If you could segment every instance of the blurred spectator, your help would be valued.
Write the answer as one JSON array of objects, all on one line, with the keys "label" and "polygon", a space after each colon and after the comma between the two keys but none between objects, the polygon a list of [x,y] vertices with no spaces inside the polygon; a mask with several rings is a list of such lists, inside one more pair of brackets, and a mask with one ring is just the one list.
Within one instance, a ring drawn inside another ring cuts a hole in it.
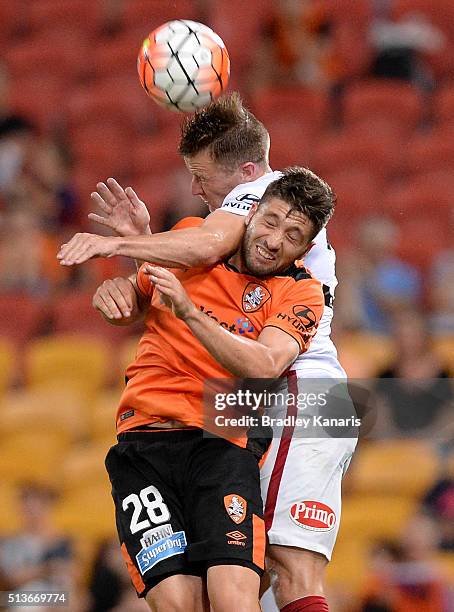
[{"label": "blurred spectator", "polygon": [[439,547],[442,551],[454,552],[454,479],[446,477],[435,483],[427,493],[422,503],[423,510],[427,512],[436,523],[440,534]]},{"label": "blurred spectator", "polygon": [[271,85],[275,87],[301,84],[316,89],[326,89],[337,82],[342,72],[342,66],[334,47],[332,35],[332,27],[327,4],[314,0],[282,0],[278,3],[275,3],[267,23],[263,31],[256,61],[257,73],[255,80],[255,85]]},{"label": "blurred spectator", "polygon": [[34,484],[24,484],[20,489],[20,511],[22,522],[22,530],[15,535],[0,540],[0,580],[1,588],[7,590],[34,590],[43,592],[72,591],[74,587],[74,571],[72,545],[68,537],[58,532],[52,521],[52,511],[56,497],[54,492],[46,487]]},{"label": "blurred spectator", "polygon": [[394,4],[393,0],[375,0],[373,4],[375,8],[375,18],[371,21],[370,30],[370,42],[375,51],[375,55],[371,68],[372,75],[376,77],[403,79],[426,90],[432,89],[434,84],[433,77],[428,64],[424,59],[425,54],[432,54],[442,51],[446,41],[442,32],[428,21],[424,15],[418,13],[406,15],[398,21],[393,20],[391,10]]},{"label": "blurred spectator", "polygon": [[435,559],[438,538],[435,525],[429,518],[421,515],[413,518],[405,528],[401,540],[398,544],[383,542],[375,546],[371,552],[369,576],[359,611],[364,612],[447,612],[453,609],[450,606],[450,595],[447,588],[444,574]]},{"label": "blurred spectator", "polygon": [[444,251],[435,256],[431,272],[430,300],[432,308],[432,312],[430,318],[430,326],[434,334],[447,334],[454,335],[454,247],[453,249]]},{"label": "blurred spectator", "polygon": [[363,221],[359,228],[357,246],[349,255],[345,255],[338,265],[338,274],[342,281],[337,292],[336,313],[342,319],[344,328],[363,328],[373,332],[387,334],[391,332],[391,317],[400,311],[417,307],[421,297],[421,277],[416,268],[398,259],[395,253],[399,238],[399,229],[390,219],[373,217]]},{"label": "blurred spectator", "polygon": [[379,375],[379,380],[376,385],[376,391],[381,402],[379,412],[381,423],[378,429],[380,434],[397,435],[429,435],[439,431],[445,425],[449,424],[452,419],[448,408],[453,398],[453,391],[448,373],[441,366],[431,347],[431,340],[425,319],[413,312],[408,311],[396,316],[392,334],[396,348],[395,362]]},{"label": "blurred spectator", "polygon": [[99,549],[95,561],[89,589],[91,602],[88,608],[89,612],[145,612],[148,608],[143,600],[139,600],[132,586],[128,572],[117,541],[112,540],[102,544]]},{"label": "blurred spectator", "polygon": [[0,227],[0,291],[23,291],[38,295],[45,295],[50,291],[51,278],[46,267],[47,262],[58,271],[53,262],[49,263],[52,255],[53,259],[55,251],[49,243],[45,234],[41,229],[38,215],[34,212],[23,207],[19,207],[3,215]]}]

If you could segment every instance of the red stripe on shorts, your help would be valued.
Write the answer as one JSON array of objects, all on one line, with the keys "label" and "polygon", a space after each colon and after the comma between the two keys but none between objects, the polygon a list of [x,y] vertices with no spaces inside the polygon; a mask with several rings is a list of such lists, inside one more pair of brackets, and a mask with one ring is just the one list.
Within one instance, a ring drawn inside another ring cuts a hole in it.
[{"label": "red stripe on shorts", "polygon": [[[277,453],[268,488],[264,514],[266,531],[268,532],[273,522],[277,498],[278,493],[283,472],[294,430],[294,425],[284,426]],[[286,417],[291,416],[297,417],[297,403],[296,398],[298,393],[296,372],[292,371],[287,374],[288,393],[293,394],[294,402],[289,404],[287,407]]]}]

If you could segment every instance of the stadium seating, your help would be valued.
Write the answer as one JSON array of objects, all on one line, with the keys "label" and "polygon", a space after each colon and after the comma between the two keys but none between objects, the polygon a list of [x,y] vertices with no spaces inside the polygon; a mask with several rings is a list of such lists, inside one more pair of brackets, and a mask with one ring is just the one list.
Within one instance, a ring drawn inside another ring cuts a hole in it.
[{"label": "stadium seating", "polygon": [[[107,453],[108,449],[100,445],[78,445],[73,447],[64,459],[61,466],[62,488],[63,492],[74,492],[79,489],[96,488],[106,489],[108,478],[104,464],[104,460]],[[116,440],[113,434],[111,445],[115,444]]]},{"label": "stadium seating", "polygon": [[82,395],[70,389],[45,389],[29,391],[21,390],[8,393],[0,403],[1,418],[0,423],[0,433],[12,438],[23,431],[26,424],[33,423],[33,431],[39,436],[41,432],[52,432],[68,444],[87,435],[89,422],[88,421],[89,411]]},{"label": "stadium seating", "polygon": [[56,525],[62,530],[78,539],[82,538],[98,542],[106,538],[116,537],[114,509],[110,492],[110,486],[106,473],[105,487],[87,485],[87,487],[68,491],[59,501],[54,514]]},{"label": "stadium seating", "polygon": [[440,129],[446,133],[447,128],[451,135],[454,130],[454,86],[448,82],[445,86],[441,86],[434,94],[433,99],[433,117],[436,124]]},{"label": "stadium seating", "polygon": [[[35,298],[25,293],[3,293],[0,300],[0,320],[2,327],[2,337],[8,340],[15,345],[18,349],[22,349],[26,343],[28,341],[39,332],[46,316],[46,303],[41,299]],[[14,318],[14,324],[11,323]]]},{"label": "stadium seating", "polygon": [[2,398],[6,390],[13,380],[13,373],[16,367],[16,355],[13,347],[11,343],[2,339],[0,342],[0,398]]},{"label": "stadium seating", "polygon": [[2,450],[0,456],[0,482],[19,483],[25,481],[31,481],[59,487],[61,483],[59,476],[59,467],[69,448],[67,439],[59,431],[40,429],[38,433],[35,429],[35,423],[31,421],[31,424],[20,432],[15,433],[13,437],[6,437],[2,441]]},{"label": "stadium seating", "polygon": [[376,376],[379,372],[389,366],[393,359],[394,355],[394,346],[392,340],[388,337],[370,333],[346,333],[337,341],[337,347],[340,361],[350,377],[357,378],[367,378]]},{"label": "stadium seating", "polygon": [[395,136],[381,133],[369,134],[367,139],[363,133],[352,130],[344,130],[340,133],[329,133],[318,139],[315,144],[312,160],[314,170],[324,175],[352,169],[359,169],[370,172],[379,179],[385,179],[398,172],[400,164],[399,143]]},{"label": "stadium seating", "polygon": [[56,335],[55,336],[36,340],[30,343],[26,355],[26,361],[27,385],[29,389],[58,388],[69,388],[78,390],[88,399],[92,399],[97,392],[104,386],[108,375],[109,353],[105,344],[98,340],[76,336]]},{"label": "stadium seating", "polygon": [[434,342],[434,349],[442,364],[450,372],[450,376],[454,378],[454,336],[447,336],[445,337],[437,338]]},{"label": "stadium seating", "polygon": [[[402,495],[395,490],[390,494],[386,495],[380,492],[375,495],[358,494],[345,500],[342,510],[342,529],[344,534],[355,534],[355,540],[365,541],[382,538],[397,539],[404,524],[417,509],[417,505],[413,499]],[[369,479],[373,481],[375,472],[369,473]]]},{"label": "stadium seating", "polygon": [[408,439],[399,440],[371,441],[361,445],[352,467],[353,488],[358,497],[367,495],[386,496],[400,495],[410,499],[416,499],[422,496],[437,476],[439,466],[435,452],[428,442]]},{"label": "stadium seating", "polygon": [[444,129],[440,128],[437,130],[422,134],[416,133],[406,145],[405,168],[406,172],[416,178],[420,174],[442,171],[447,178],[454,164],[454,137],[451,138]]},{"label": "stadium seating", "polygon": [[376,118],[386,120],[398,132],[404,135],[409,133],[417,127],[424,118],[424,106],[422,97],[415,88],[408,84],[394,81],[376,80],[371,80],[352,85],[346,90],[343,98],[344,120],[347,129],[360,123],[373,124]]},{"label": "stadium seating", "polygon": [[120,393],[117,388],[113,391],[105,391],[98,395],[92,407],[91,434],[94,442],[98,441],[102,444],[106,440],[114,436],[115,428],[115,416],[120,397]]}]

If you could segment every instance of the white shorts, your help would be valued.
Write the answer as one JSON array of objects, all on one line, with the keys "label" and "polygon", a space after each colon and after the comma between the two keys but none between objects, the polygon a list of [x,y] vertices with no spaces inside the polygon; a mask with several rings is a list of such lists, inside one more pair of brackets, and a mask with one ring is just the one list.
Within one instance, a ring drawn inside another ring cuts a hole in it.
[{"label": "white shorts", "polygon": [[[314,433],[321,432],[316,428],[309,431],[303,426],[297,423],[288,425],[273,425],[273,440],[267,457],[261,469],[261,486],[265,509],[265,521],[269,543],[301,548],[320,553],[330,560],[339,528],[341,511],[341,484],[343,476],[348,467],[357,442],[357,437],[331,437],[322,433],[322,437],[314,437]],[[305,379],[323,379],[323,385],[338,385],[340,376],[338,371],[306,371],[290,372],[283,388],[288,394],[300,394],[312,386]],[[314,413],[311,409],[284,406],[274,412],[276,423],[283,410],[287,417],[292,412],[300,418]],[[348,435],[356,435],[356,430],[347,429]]]}]

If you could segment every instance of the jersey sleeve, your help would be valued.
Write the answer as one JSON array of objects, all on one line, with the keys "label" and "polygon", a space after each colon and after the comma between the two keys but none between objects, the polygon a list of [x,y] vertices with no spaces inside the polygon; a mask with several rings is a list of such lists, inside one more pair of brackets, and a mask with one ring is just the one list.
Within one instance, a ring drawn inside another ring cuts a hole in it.
[{"label": "jersey sleeve", "polygon": [[171,229],[174,230],[184,229],[194,227],[199,227],[204,221],[204,219],[200,217],[185,217],[176,223]]},{"label": "jersey sleeve", "polygon": [[293,287],[284,286],[280,293],[273,301],[271,313],[265,322],[264,327],[275,327],[285,332],[294,338],[300,347],[300,353],[304,353],[308,348],[317,330],[324,308],[324,295],[321,283],[313,278],[294,281]]},{"label": "jersey sleeve", "polygon": [[137,273],[137,285],[139,290],[144,297],[151,297],[153,293],[153,284],[151,283],[149,275],[145,273],[145,266],[150,265],[147,263],[142,264]]}]

